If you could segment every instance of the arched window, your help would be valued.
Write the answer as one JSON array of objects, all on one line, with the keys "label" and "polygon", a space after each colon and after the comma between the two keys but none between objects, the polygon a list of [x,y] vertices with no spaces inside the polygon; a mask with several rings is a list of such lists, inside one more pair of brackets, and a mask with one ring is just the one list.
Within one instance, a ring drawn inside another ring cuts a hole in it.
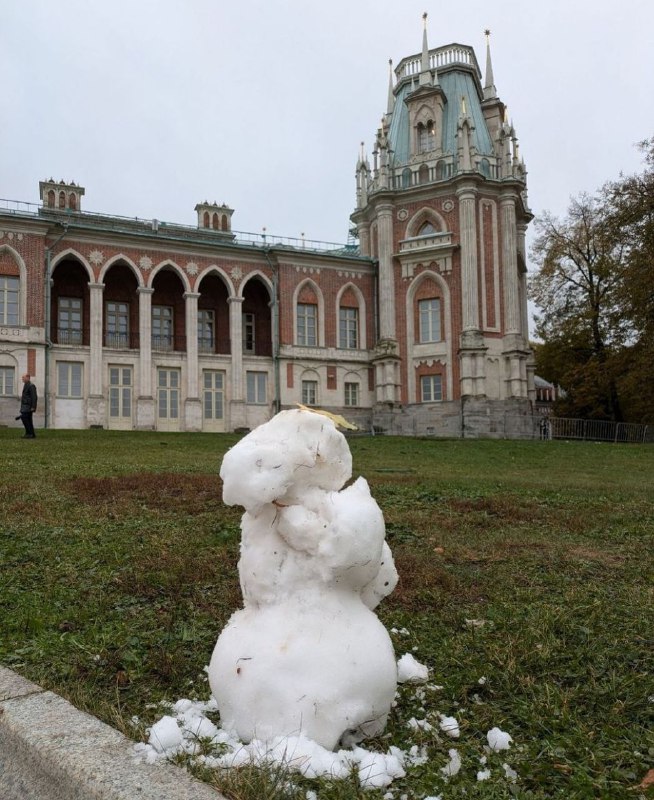
[{"label": "arched window", "polygon": [[208,211],[205,211],[203,217],[203,226],[206,228],[210,228],[210,216]]},{"label": "arched window", "polygon": [[76,208],[76,197],[74,193],[70,193],[69,196],[69,208],[73,210],[77,209]]},{"label": "arched window", "polygon": [[435,140],[435,128],[433,120],[428,120],[425,126],[422,122],[417,125],[418,141],[418,150],[421,154],[435,149],[436,145]]},{"label": "arched window", "polygon": [[438,232],[437,231],[433,224],[429,221],[425,221],[420,227],[417,235],[420,236],[432,235]]},{"label": "arched window", "polygon": [[442,340],[441,325],[441,303],[440,298],[427,298],[418,301],[419,331],[419,343],[437,342]]},{"label": "arched window", "polygon": [[480,160],[479,169],[481,174],[488,178],[490,177],[490,164],[488,159],[484,158]]},{"label": "arched window", "polygon": [[411,181],[412,173],[410,168],[406,167],[402,173],[402,188],[409,188],[411,185]]},{"label": "arched window", "polygon": [[436,180],[444,180],[447,176],[447,165],[445,161],[439,160],[436,165]]},{"label": "arched window", "polygon": [[429,169],[427,165],[423,163],[419,169],[418,175],[420,184],[429,183]]},{"label": "arched window", "polygon": [[59,196],[59,209],[64,209],[66,204],[65,192],[64,191],[60,191]]},{"label": "arched window", "polygon": [[0,275],[0,325],[5,325],[10,326],[19,324],[20,310],[20,281],[19,277],[6,275]]},{"label": "arched window", "polygon": [[55,207],[55,193],[52,189],[48,191],[47,196],[47,205],[50,209]]},{"label": "arched window", "polygon": [[302,346],[313,347],[317,346],[318,338],[317,334],[318,318],[318,306],[314,303],[297,303],[297,345]]},{"label": "arched window", "polygon": [[226,215],[222,215],[222,224],[221,226],[223,231],[228,231],[228,220]]},{"label": "arched window", "polygon": [[212,219],[212,228],[216,230],[220,230],[219,219],[217,213],[214,213]]}]

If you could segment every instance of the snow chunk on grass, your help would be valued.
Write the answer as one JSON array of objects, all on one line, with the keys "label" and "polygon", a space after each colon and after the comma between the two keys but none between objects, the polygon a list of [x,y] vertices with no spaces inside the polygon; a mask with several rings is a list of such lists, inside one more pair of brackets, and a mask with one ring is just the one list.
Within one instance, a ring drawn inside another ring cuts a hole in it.
[{"label": "snow chunk on grass", "polygon": [[183,742],[183,737],[182,732],[177,722],[176,718],[169,716],[164,716],[157,722],[151,728],[148,742],[157,752],[161,753],[173,751],[181,746]]},{"label": "snow chunk on grass", "polygon": [[477,772],[477,781],[479,782],[484,781],[490,778],[491,777],[491,773],[490,769],[486,769]]},{"label": "snow chunk on grass", "polygon": [[459,738],[460,734],[460,729],[458,721],[455,717],[447,716],[440,714],[440,728],[445,734],[453,738]]},{"label": "snow chunk on grass", "polygon": [[495,727],[488,731],[487,736],[488,745],[492,751],[508,750],[513,740],[511,736],[497,727]]},{"label": "snow chunk on grass", "polygon": [[404,683],[408,682],[415,683],[422,683],[428,681],[428,668],[416,660],[414,656],[410,653],[405,653],[398,661],[398,683]]},{"label": "snow chunk on grass", "polygon": [[450,749],[448,752],[450,759],[448,763],[445,767],[441,768],[441,773],[447,778],[457,775],[461,768],[461,759],[457,749]]}]

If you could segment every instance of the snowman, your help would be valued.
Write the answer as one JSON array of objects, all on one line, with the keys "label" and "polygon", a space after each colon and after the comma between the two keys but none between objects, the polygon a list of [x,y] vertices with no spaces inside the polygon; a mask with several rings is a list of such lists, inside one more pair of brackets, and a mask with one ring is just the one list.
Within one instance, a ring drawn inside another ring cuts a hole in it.
[{"label": "snowman", "polygon": [[390,636],[372,609],[394,588],[398,580],[390,549],[386,543],[383,516],[363,477],[343,488],[351,478],[352,460],[347,442],[330,417],[308,410],[285,410],[241,439],[225,456],[221,468],[224,503],[243,506],[241,552],[238,566],[244,607],[234,613],[218,639],[209,666],[209,683],[221,715],[221,725],[245,742],[303,735],[328,749],[346,746],[383,732],[396,689],[397,668]]}]

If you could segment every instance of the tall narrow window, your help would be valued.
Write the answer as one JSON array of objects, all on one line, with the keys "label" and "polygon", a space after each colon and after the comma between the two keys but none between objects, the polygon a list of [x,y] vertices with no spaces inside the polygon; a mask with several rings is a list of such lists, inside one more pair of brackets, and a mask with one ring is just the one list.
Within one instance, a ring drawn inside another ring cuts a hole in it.
[{"label": "tall narrow window", "polygon": [[348,407],[357,406],[359,405],[359,383],[355,382],[344,382],[344,405]]},{"label": "tall narrow window", "polygon": [[428,152],[435,149],[436,145],[435,136],[435,128],[433,120],[429,120],[426,125],[420,122],[417,127],[418,139],[418,148],[420,153]]},{"label": "tall narrow window", "polygon": [[113,366],[109,368],[109,414],[112,419],[131,417],[132,411],[132,367],[127,367]]},{"label": "tall narrow window", "polygon": [[60,297],[58,301],[58,327],[57,340],[59,344],[82,344],[82,299],[78,298]]},{"label": "tall narrow window", "polygon": [[358,348],[359,344],[358,327],[359,329],[359,319],[358,308],[354,307],[340,307],[339,312],[339,345],[341,348],[354,349]]},{"label": "tall narrow window", "polygon": [[315,304],[297,303],[297,345],[313,347],[317,346],[317,307]]},{"label": "tall narrow window", "polygon": [[255,313],[243,313],[243,352],[254,354],[256,350],[256,345],[255,332],[256,328],[255,323]]},{"label": "tall narrow window", "polygon": [[419,341],[422,343],[441,341],[441,318],[440,299],[436,298],[431,298],[418,301],[419,317]]},{"label": "tall narrow window", "polygon": [[265,404],[267,401],[267,373],[263,372],[248,371],[246,374],[246,393],[247,403],[252,404]]},{"label": "tall narrow window", "polygon": [[0,369],[0,396],[13,396],[15,389],[15,367],[3,366]]},{"label": "tall narrow window", "polygon": [[214,352],[215,346],[215,331],[214,310],[198,309],[198,348],[200,353],[210,353]]},{"label": "tall narrow window", "polygon": [[423,403],[432,402],[437,402],[442,400],[442,377],[438,375],[421,376],[421,400]]},{"label": "tall narrow window", "polygon": [[158,417],[161,419],[171,419],[175,420],[179,418],[180,404],[180,396],[181,374],[179,369],[172,369],[158,368]]},{"label": "tall narrow window", "polygon": [[317,393],[318,383],[314,380],[302,380],[302,402],[304,405],[313,406],[317,405]]},{"label": "tall narrow window", "polygon": [[74,362],[58,362],[57,367],[57,396],[61,398],[69,398],[78,399],[82,397],[82,364]]},{"label": "tall narrow window", "polygon": [[121,348],[125,348],[129,347],[129,304],[121,302],[108,301],[105,305],[105,345],[108,347]]},{"label": "tall narrow window", "polygon": [[5,325],[19,325],[19,304],[20,282],[18,277],[1,275],[0,278],[0,324]]},{"label": "tall narrow window", "polygon": [[152,346],[154,350],[164,351],[173,349],[173,308],[166,306],[152,306]]},{"label": "tall narrow window", "polygon": [[203,373],[203,408],[204,418],[208,420],[219,420],[223,419],[224,413],[224,393],[225,375],[224,371],[206,370]]}]

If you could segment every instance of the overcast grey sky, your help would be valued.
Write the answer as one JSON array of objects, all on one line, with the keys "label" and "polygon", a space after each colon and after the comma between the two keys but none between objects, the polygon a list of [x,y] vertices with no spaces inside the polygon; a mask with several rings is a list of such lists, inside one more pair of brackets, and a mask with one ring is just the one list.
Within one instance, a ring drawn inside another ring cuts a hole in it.
[{"label": "overcast grey sky", "polygon": [[337,0],[315,3],[305,0],[110,0],[0,0],[0,68],[3,112],[0,127],[0,197],[37,202],[40,178],[74,180],[86,187],[84,209],[194,224],[197,201],[227,202],[234,210],[234,229],[319,239],[345,242],[354,201],[354,169],[361,140],[369,150],[387,98],[388,63],[421,51],[422,11],[428,11],[429,47],[455,42],[473,45],[483,69],[485,62],[484,28],[490,28],[495,84],[514,122],[529,173],[529,196],[533,212],[564,213],[570,195],[599,187],[608,178],[640,169],[642,159],[633,144],[654,134],[654,0],[507,0],[436,3],[431,0]]}]

